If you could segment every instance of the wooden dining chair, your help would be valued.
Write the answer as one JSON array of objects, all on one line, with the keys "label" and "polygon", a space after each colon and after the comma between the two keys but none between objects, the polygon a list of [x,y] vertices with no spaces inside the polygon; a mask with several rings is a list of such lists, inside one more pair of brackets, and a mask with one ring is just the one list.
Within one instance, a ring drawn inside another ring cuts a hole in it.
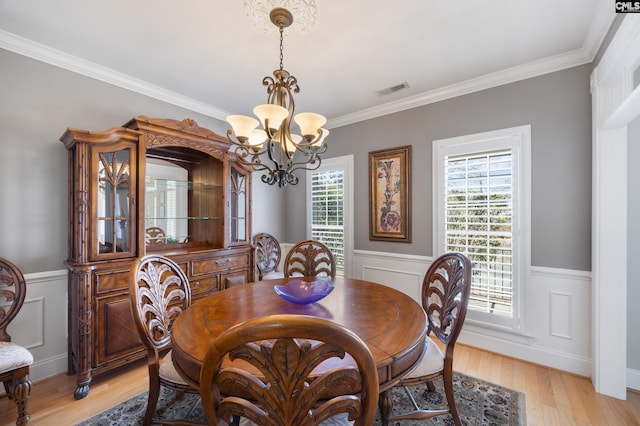
[{"label": "wooden dining chair", "polygon": [[376,413],[379,388],[375,360],[365,343],[355,334],[339,324],[323,318],[301,315],[279,314],[257,318],[235,325],[215,339],[205,357],[200,380],[205,417],[209,425],[218,425],[220,421],[229,422],[233,415],[261,426],[299,425],[304,426],[316,425],[337,415],[345,416],[357,426],[372,426]]},{"label": "wooden dining chair", "polygon": [[177,264],[165,257],[157,255],[146,255],[135,260],[131,271],[130,288],[131,304],[138,333],[147,351],[149,375],[149,395],[143,425],[158,424],[174,425],[179,424],[198,424],[175,420],[165,420],[154,417],[161,386],[174,390],[178,399],[185,393],[199,394],[199,389],[185,381],[176,370],[173,364],[170,351],[172,326],[173,322],[191,303],[191,291],[187,277]]},{"label": "wooden dining chair", "polygon": [[301,276],[325,276],[334,277],[336,273],[336,268],[335,259],[330,249],[324,244],[318,241],[312,240],[306,240],[298,243],[292,247],[285,258],[284,265],[284,277]]},{"label": "wooden dining chair", "polygon": [[149,227],[145,229],[145,241],[147,245],[162,244],[166,243],[166,237],[165,233],[163,229],[159,227]]},{"label": "wooden dining chair", "polygon": [[253,245],[255,252],[255,263],[258,270],[258,280],[261,281],[265,276],[270,275],[274,278],[281,278],[282,274],[273,274],[278,272],[278,267],[281,257],[281,248],[279,243],[275,237],[267,233],[257,233],[253,239]]},{"label": "wooden dining chair", "polygon": [[[472,271],[470,262],[466,256],[460,253],[447,253],[434,260],[424,277],[421,295],[422,305],[427,314],[428,326],[425,352],[420,363],[409,375],[402,379],[398,385],[404,387],[414,406],[414,411],[391,417],[390,422],[407,419],[422,420],[441,415],[450,414],[456,426],[460,426],[461,422],[455,402],[453,388],[453,365],[454,347],[464,322],[470,295]],[[410,391],[405,387],[426,383],[430,392],[436,390],[432,382],[438,378],[442,378],[448,405],[448,409],[434,410],[419,409]],[[432,339],[437,338],[444,346],[444,353]]]},{"label": "wooden dining chair", "polygon": [[29,377],[30,366],[33,362],[33,357],[29,350],[12,342],[11,337],[7,332],[7,327],[19,312],[24,302],[26,291],[26,283],[23,275],[17,266],[4,258],[0,258],[0,379],[4,385],[8,398],[14,401],[17,407],[17,416],[16,425],[22,425],[27,424],[30,418],[27,407],[27,402],[30,396],[31,384]]}]

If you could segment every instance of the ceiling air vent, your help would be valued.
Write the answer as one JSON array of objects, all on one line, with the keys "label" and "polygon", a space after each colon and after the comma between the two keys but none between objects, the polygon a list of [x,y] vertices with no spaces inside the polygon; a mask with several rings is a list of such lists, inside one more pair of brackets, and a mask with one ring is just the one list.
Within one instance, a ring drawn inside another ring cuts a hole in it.
[{"label": "ceiling air vent", "polygon": [[374,92],[379,96],[385,96],[396,92],[405,89],[409,87],[408,83],[406,82],[402,82],[402,83],[386,88],[376,91]]}]

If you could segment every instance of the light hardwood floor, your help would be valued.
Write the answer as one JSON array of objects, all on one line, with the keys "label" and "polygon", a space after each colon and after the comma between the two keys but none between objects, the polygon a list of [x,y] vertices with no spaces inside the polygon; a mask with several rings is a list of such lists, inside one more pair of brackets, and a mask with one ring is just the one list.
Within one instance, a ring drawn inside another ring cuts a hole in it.
[{"label": "light hardwood floor", "polygon": [[[621,426],[626,425],[640,425],[640,393],[628,392],[626,401],[596,394],[589,379],[459,344],[456,348],[454,367],[456,371],[523,392],[526,396],[527,420],[529,425],[599,425]],[[29,407],[32,425],[47,425],[62,426],[71,425],[146,390],[148,385],[146,363],[139,363],[116,374],[94,378],[88,397],[78,401],[74,400],[75,376],[59,375],[33,384]],[[14,404],[5,397],[0,400],[0,425],[15,425],[16,412]]]}]

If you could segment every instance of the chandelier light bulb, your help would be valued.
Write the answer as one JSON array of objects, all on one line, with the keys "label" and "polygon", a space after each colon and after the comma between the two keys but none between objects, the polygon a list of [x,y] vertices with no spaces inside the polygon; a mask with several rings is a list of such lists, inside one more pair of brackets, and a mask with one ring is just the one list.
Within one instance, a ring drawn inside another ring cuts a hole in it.
[{"label": "chandelier light bulb", "polygon": [[302,137],[296,134],[292,134],[290,135],[291,139],[289,141],[287,138],[283,138],[283,151],[286,151],[289,155],[293,155],[295,152],[299,143],[302,142]]},{"label": "chandelier light bulb", "polygon": [[[279,129],[283,121],[288,117],[289,113],[287,109],[281,106],[273,104],[263,104],[256,106],[253,110],[254,114],[259,118],[260,122],[265,130],[269,130],[273,133]],[[267,129],[267,119],[269,129]]]},{"label": "chandelier light bulb", "polygon": [[312,143],[312,147],[317,148],[318,148],[323,144],[324,140],[329,134],[330,133],[328,129],[322,128],[320,129],[319,129],[322,133],[318,139],[319,140],[315,141]]},{"label": "chandelier light bulb", "polygon": [[318,132],[327,121],[325,117],[320,114],[315,113],[311,112],[303,112],[305,113],[300,113],[295,116],[294,120],[298,125],[304,138],[308,140],[313,140],[318,137]]},{"label": "chandelier light bulb", "polygon": [[248,139],[248,145],[255,149],[259,149],[266,141],[268,137],[266,133],[263,129],[254,129],[251,134],[251,135]]},{"label": "chandelier light bulb", "polygon": [[250,138],[254,130],[259,124],[258,120],[254,118],[242,115],[229,115],[226,120],[232,127],[234,133],[237,139],[244,142]]}]

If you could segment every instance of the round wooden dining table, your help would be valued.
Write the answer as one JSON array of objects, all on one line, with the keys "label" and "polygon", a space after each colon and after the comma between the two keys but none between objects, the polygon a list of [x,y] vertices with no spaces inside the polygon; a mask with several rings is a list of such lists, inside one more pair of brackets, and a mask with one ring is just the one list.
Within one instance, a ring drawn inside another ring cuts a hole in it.
[{"label": "round wooden dining table", "polygon": [[290,302],[278,296],[274,289],[274,285],[284,285],[288,281],[297,277],[254,282],[229,288],[193,302],[174,322],[172,333],[172,356],[174,365],[184,379],[197,386],[205,354],[217,336],[232,326],[250,319],[275,314],[296,314],[320,317],[339,323],[354,332],[367,344],[376,362],[380,386],[380,409],[384,419],[388,417],[391,408],[389,390],[421,360],[425,344],[427,326],[426,315],[421,305],[404,293],[384,285],[362,280],[337,277],[333,279],[334,290],[325,298],[311,304],[298,304]]}]

